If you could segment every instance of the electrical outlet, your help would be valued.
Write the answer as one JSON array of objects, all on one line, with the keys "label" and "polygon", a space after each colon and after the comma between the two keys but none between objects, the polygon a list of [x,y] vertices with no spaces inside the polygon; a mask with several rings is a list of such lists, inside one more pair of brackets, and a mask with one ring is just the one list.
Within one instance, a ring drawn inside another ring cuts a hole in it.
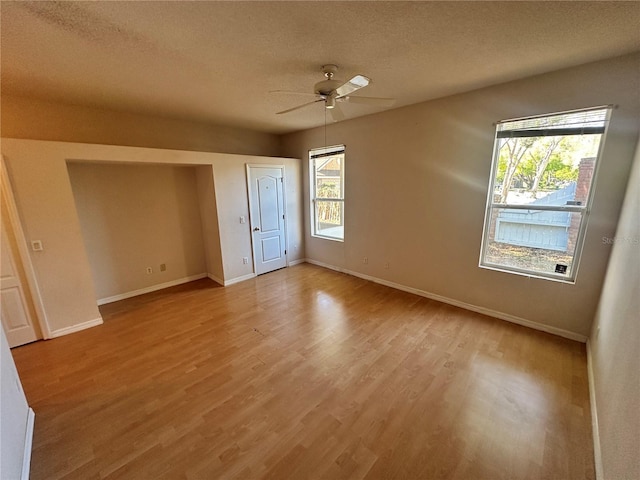
[{"label": "electrical outlet", "polygon": [[162,272],[166,271],[166,264],[162,263],[164,264],[160,264],[160,271]]},{"label": "electrical outlet", "polygon": [[384,265],[385,270],[386,269],[389,269],[390,266],[388,262],[387,261]]},{"label": "electrical outlet", "polygon": [[368,264],[368,257],[363,257],[363,264]]},{"label": "electrical outlet", "polygon": [[32,250],[35,251],[43,251],[43,248],[42,241],[38,240],[34,240],[31,242]]},{"label": "electrical outlet", "polygon": [[148,274],[152,274],[153,272],[153,271],[152,267],[147,267],[146,269],[146,273]]},{"label": "electrical outlet", "polygon": [[243,257],[242,260],[243,264],[248,264],[248,257]]}]

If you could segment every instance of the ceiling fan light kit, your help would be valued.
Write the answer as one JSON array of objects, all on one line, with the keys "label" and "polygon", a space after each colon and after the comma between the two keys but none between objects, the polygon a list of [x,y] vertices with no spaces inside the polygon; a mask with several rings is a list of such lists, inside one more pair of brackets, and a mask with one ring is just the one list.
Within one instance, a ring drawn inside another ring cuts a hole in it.
[{"label": "ceiling fan light kit", "polygon": [[325,106],[327,109],[331,109],[335,108],[336,104],[335,103],[336,98],[333,96],[328,96],[325,100]]},{"label": "ceiling fan light kit", "polygon": [[283,114],[291,112],[321,101],[325,102],[325,108],[330,111],[332,118],[336,121],[344,119],[344,116],[338,107],[337,102],[344,102],[366,104],[381,107],[390,107],[395,103],[395,99],[389,98],[365,97],[351,96],[352,93],[369,85],[372,82],[370,78],[360,74],[356,75],[346,82],[334,78],[338,70],[337,64],[327,64],[322,67],[322,71],[326,79],[315,84],[313,94],[306,94],[301,92],[275,91],[271,93],[281,93],[303,95],[313,95],[317,99],[276,113]]}]

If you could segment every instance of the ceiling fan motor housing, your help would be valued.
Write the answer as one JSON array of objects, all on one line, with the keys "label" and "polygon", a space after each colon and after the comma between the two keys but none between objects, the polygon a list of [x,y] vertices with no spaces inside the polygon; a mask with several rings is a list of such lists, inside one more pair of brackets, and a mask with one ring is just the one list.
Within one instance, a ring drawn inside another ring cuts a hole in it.
[{"label": "ceiling fan motor housing", "polygon": [[343,81],[331,79],[326,80],[322,81],[315,84],[314,89],[316,94],[327,96],[331,95],[336,89],[344,83]]},{"label": "ceiling fan motor housing", "polygon": [[314,87],[314,92],[320,95],[326,96],[330,96],[336,89],[344,83],[344,82],[333,78],[337,72],[338,68],[335,64],[327,64],[322,67],[322,70],[326,78],[326,80],[316,83]]}]

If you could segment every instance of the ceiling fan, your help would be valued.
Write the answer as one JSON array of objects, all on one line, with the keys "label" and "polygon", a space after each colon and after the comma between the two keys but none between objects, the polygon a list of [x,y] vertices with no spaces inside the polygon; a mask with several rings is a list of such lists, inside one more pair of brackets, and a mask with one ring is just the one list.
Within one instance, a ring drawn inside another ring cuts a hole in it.
[{"label": "ceiling fan", "polygon": [[279,114],[285,114],[319,102],[324,102],[326,108],[330,113],[334,121],[338,121],[344,119],[344,115],[339,107],[339,103],[344,102],[365,104],[382,107],[390,107],[395,103],[395,99],[391,98],[365,97],[351,95],[352,93],[369,85],[371,81],[371,79],[363,75],[358,74],[346,82],[341,81],[334,78],[338,69],[337,65],[330,64],[322,66],[322,70],[326,79],[315,84],[313,93],[294,92],[281,90],[276,90],[269,93],[280,93],[311,96],[316,97],[312,101],[276,113]]}]

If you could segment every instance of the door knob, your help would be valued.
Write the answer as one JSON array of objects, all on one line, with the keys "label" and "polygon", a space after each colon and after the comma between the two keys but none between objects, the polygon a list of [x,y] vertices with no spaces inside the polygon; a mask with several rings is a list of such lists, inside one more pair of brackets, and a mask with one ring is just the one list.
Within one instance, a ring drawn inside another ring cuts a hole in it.
[{"label": "door knob", "polygon": [[258,227],[254,227],[253,231],[255,232],[260,230],[260,228]]}]

